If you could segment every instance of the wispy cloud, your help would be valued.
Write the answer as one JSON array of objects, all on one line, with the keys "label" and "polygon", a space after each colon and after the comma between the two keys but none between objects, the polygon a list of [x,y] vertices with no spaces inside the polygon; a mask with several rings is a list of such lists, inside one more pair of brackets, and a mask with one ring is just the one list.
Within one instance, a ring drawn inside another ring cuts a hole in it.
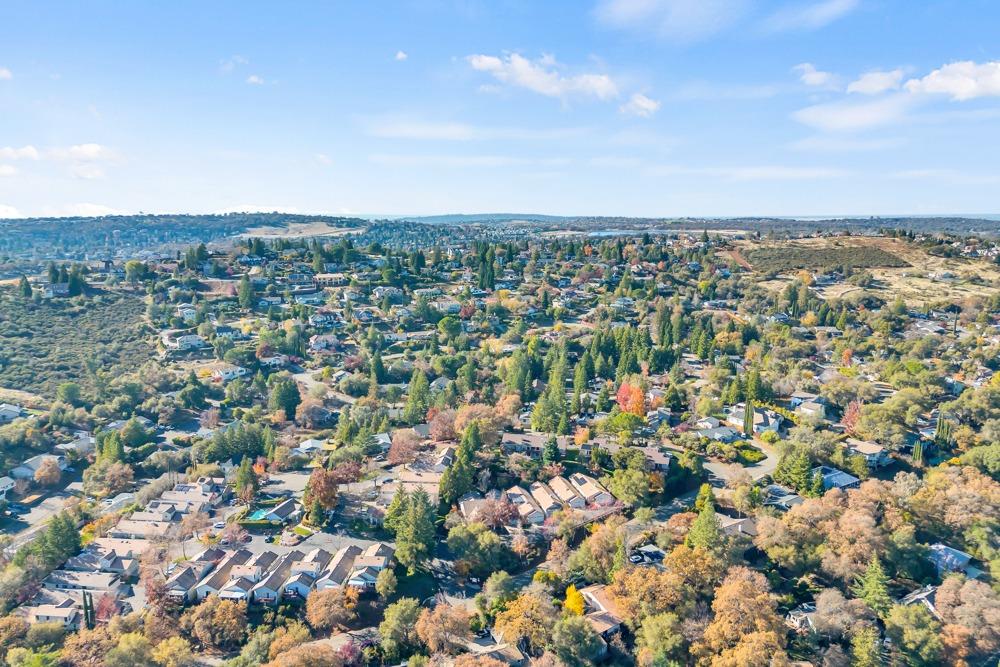
[{"label": "wispy cloud", "polygon": [[750,0],[600,0],[594,12],[599,23],[609,27],[647,33],[670,40],[682,42],[695,42],[719,33],[733,25],[746,15],[751,6]]},{"label": "wispy cloud", "polygon": [[886,125],[900,120],[911,106],[911,101],[904,95],[895,95],[867,102],[841,101],[814,105],[794,112],[792,116],[796,121],[819,130],[838,132],[863,130]]},{"label": "wispy cloud", "polygon": [[841,153],[879,151],[898,147],[904,144],[903,140],[896,138],[852,138],[841,136],[821,136],[803,138],[788,145],[792,150],[806,152],[818,152]]},{"label": "wispy cloud", "polygon": [[14,160],[21,159],[39,160],[40,156],[40,152],[33,146],[27,145],[20,148],[10,147],[0,147],[0,159]]},{"label": "wispy cloud", "polygon": [[17,168],[12,165],[0,164],[0,177],[9,177],[14,175],[18,173]]},{"label": "wispy cloud", "polygon": [[575,74],[565,74],[561,65],[550,55],[545,55],[536,60],[531,60],[516,52],[502,56],[477,54],[468,56],[466,60],[474,70],[487,73],[502,84],[527,90],[546,96],[565,100],[572,97],[588,97],[603,100],[613,99],[618,96],[618,86],[610,76],[603,73],[587,72]]},{"label": "wispy cloud", "polygon": [[402,139],[463,142],[469,141],[510,140],[525,140],[530,141],[562,139],[581,136],[587,132],[587,128],[578,127],[534,128],[481,126],[457,122],[438,122],[407,118],[386,117],[368,120],[365,124],[365,132],[370,136],[387,139]]},{"label": "wispy cloud", "polygon": [[223,73],[227,74],[232,72],[239,67],[247,65],[250,61],[246,57],[239,55],[234,55],[226,59],[221,60],[219,64],[219,70]]},{"label": "wispy cloud", "polygon": [[404,61],[408,59],[408,54],[402,50],[398,50],[393,58],[397,61]]},{"label": "wispy cloud", "polygon": [[21,213],[17,208],[8,205],[0,204],[0,219],[14,218],[18,218],[22,217]]},{"label": "wispy cloud", "polygon": [[432,154],[374,154],[369,156],[369,161],[379,165],[397,167],[439,167],[443,168],[500,167],[528,165],[549,166],[560,166],[570,163],[567,158],[534,158],[500,155],[454,155]]},{"label": "wispy cloud", "polygon": [[862,75],[856,80],[850,83],[847,88],[847,93],[856,93],[868,95],[876,95],[885,92],[899,89],[904,75],[903,69],[895,69],[890,71],[873,71],[867,72]]},{"label": "wispy cloud", "polygon": [[252,74],[245,79],[246,83],[252,85],[262,85],[266,83],[264,79],[258,75]]},{"label": "wispy cloud", "polygon": [[620,112],[625,114],[647,118],[652,116],[660,109],[661,105],[659,101],[652,99],[641,93],[635,93],[630,97],[629,101],[619,108]]},{"label": "wispy cloud", "polygon": [[935,94],[946,95],[957,101],[961,101],[990,96],[1000,96],[1000,61],[992,61],[979,64],[972,61],[961,61],[944,65],[922,78],[909,80],[905,85],[907,91],[917,94]]},{"label": "wispy cloud", "polygon": [[829,72],[819,70],[811,63],[806,62],[797,65],[792,69],[799,74],[800,80],[803,84],[812,87],[827,87],[834,86],[837,82],[838,77]]},{"label": "wispy cloud", "polygon": [[13,78],[13,74],[10,69],[4,67],[0,67],[0,80],[10,80]]},{"label": "wispy cloud", "polygon": [[930,181],[940,184],[977,186],[1000,184],[1000,174],[973,172],[969,172],[946,168],[927,168],[923,169],[913,169],[897,171],[890,174],[891,179],[907,180]]},{"label": "wispy cloud", "polygon": [[105,174],[104,169],[97,165],[88,163],[75,165],[71,170],[72,175],[76,178],[86,180],[95,180],[104,178]]},{"label": "wispy cloud", "polygon": [[656,165],[650,169],[653,173],[663,176],[677,175],[686,176],[715,177],[733,181],[798,181],[837,178],[848,176],[850,172],[837,168],[801,166],[766,165],[697,167],[674,165]]},{"label": "wispy cloud", "polygon": [[732,84],[697,81],[680,85],[670,97],[680,101],[710,101],[767,99],[780,94],[783,90],[781,86],[774,84]]},{"label": "wispy cloud", "polygon": [[797,2],[783,7],[765,19],[761,27],[767,32],[804,31],[819,29],[845,16],[857,8],[860,4],[860,0],[824,0],[817,2]]}]

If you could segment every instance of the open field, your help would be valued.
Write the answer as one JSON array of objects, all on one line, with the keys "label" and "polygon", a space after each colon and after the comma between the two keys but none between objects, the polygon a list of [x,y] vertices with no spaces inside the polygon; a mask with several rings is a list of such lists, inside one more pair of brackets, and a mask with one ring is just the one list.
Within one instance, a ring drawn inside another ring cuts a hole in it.
[{"label": "open field", "polygon": [[265,239],[288,238],[299,238],[340,236],[363,231],[363,228],[351,227],[340,227],[332,226],[324,221],[302,223],[289,223],[286,227],[270,226],[262,226],[249,228],[240,236],[247,237],[253,237]]},{"label": "open field", "polygon": [[[928,254],[921,248],[898,239],[878,237],[839,237],[835,238],[810,238],[784,242],[767,243],[764,247],[771,253],[788,247],[792,252],[813,251],[860,252],[872,257],[888,254],[908,264],[900,267],[872,266],[865,269],[874,277],[876,284],[865,289],[845,282],[817,288],[820,295],[827,299],[849,297],[867,291],[888,301],[900,296],[911,308],[942,301],[959,303],[971,298],[991,296],[1000,292],[1000,267],[985,260],[940,257]],[[771,289],[782,289],[794,277],[789,274],[758,284]],[[751,255],[752,242],[737,242],[739,251],[745,256]],[[943,278],[944,274],[952,274],[955,278]]]}]

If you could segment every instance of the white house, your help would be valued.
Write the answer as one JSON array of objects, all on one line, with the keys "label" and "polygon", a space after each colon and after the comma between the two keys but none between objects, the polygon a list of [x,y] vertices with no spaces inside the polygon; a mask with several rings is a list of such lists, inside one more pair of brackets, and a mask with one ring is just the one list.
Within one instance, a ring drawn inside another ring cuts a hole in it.
[{"label": "white house", "polygon": [[590,504],[601,506],[605,506],[613,504],[615,500],[614,496],[610,493],[599,483],[591,477],[581,473],[573,473],[569,478],[570,482],[581,496]]}]

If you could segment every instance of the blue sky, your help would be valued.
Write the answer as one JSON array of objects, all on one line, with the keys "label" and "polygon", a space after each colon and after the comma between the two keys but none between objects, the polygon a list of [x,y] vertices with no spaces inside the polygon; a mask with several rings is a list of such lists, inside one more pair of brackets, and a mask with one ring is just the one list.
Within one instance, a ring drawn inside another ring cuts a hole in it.
[{"label": "blue sky", "polygon": [[0,216],[91,214],[145,211],[210,212],[251,209],[343,214],[411,214],[493,212],[623,215],[772,215],[998,213],[1000,185],[1000,3],[990,0],[664,0],[316,2],[11,2],[0,4]]}]

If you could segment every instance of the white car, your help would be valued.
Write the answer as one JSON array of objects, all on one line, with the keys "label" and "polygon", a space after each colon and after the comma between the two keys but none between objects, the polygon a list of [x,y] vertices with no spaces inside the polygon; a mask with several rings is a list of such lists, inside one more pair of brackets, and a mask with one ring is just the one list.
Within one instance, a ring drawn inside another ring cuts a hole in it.
[{"label": "white car", "polygon": [[225,528],[226,527],[226,523],[222,521],[213,524],[213,528],[217,530],[221,530]]}]

